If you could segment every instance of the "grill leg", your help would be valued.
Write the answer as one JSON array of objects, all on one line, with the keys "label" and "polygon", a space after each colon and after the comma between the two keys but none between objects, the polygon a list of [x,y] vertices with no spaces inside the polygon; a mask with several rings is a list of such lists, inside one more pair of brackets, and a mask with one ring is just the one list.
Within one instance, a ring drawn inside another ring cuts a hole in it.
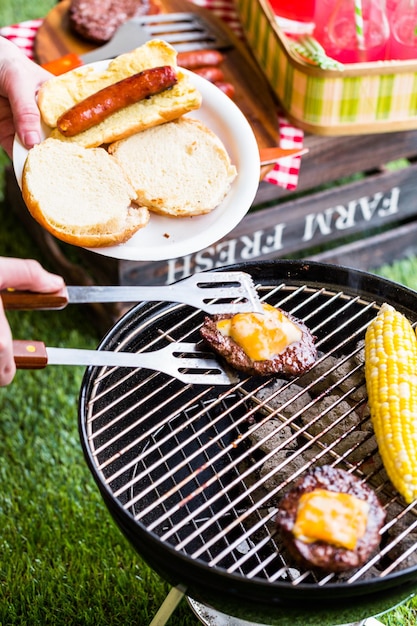
[{"label": "grill leg", "polygon": [[149,626],[165,626],[167,622],[173,613],[184,596],[185,592],[176,587],[172,587],[153,619]]}]

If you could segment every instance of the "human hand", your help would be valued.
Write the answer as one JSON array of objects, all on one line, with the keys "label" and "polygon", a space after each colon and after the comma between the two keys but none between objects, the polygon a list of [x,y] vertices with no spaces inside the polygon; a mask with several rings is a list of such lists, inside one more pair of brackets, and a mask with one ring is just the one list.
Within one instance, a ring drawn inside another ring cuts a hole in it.
[{"label": "human hand", "polygon": [[36,95],[40,85],[52,75],[27,57],[16,45],[3,37],[0,37],[0,144],[11,159],[15,133],[17,133],[24,146],[28,149],[40,141],[41,135],[40,113],[36,101]]},{"label": "human hand", "polygon": [[[63,278],[55,274],[47,272],[37,261],[33,260],[0,257],[0,290],[11,288],[36,291],[45,293],[58,291],[64,287],[64,282]],[[12,339],[12,334],[0,297],[0,386],[6,386],[13,380],[16,370],[13,354]]]}]

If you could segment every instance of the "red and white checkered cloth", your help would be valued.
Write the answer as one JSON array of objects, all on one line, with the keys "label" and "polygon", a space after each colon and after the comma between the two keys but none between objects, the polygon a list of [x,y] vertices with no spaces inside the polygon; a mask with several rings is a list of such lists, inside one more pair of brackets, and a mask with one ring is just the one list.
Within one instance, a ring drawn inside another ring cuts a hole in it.
[{"label": "red and white checkered cloth", "polygon": [[197,5],[211,10],[216,16],[224,21],[235,33],[238,37],[243,37],[243,31],[240,20],[235,8],[233,0],[191,0]]},{"label": "red and white checkered cloth", "polygon": [[0,28],[0,35],[10,40],[23,50],[29,58],[34,59],[34,42],[37,31],[43,21],[42,19],[36,19]]},{"label": "red and white checkered cloth", "polygon": [[[0,35],[13,42],[26,53],[29,58],[34,59],[34,42],[37,30],[42,23],[42,18],[0,28]],[[301,157],[288,157],[279,161],[263,180],[292,191],[297,188]],[[198,5],[212,10],[218,17],[226,22],[239,37],[243,35],[241,24],[232,0],[192,0]],[[280,147],[287,149],[296,148],[302,148],[304,136],[303,131],[289,124],[285,118],[279,116],[280,137],[279,142]]]},{"label": "red and white checkered cloth", "polygon": [[[264,181],[283,187],[289,190],[295,190],[298,184],[298,180],[301,163],[301,156],[296,157],[287,157],[280,160],[268,174],[264,177]],[[284,149],[290,149],[297,148],[302,149],[303,146],[304,134],[302,130],[291,125],[286,118],[279,116],[279,124],[280,136],[279,145]]]}]

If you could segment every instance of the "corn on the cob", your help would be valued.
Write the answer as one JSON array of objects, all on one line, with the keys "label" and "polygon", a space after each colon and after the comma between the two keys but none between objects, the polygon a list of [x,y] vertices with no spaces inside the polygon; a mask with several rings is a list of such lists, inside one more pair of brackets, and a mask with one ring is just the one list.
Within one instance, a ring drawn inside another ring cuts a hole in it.
[{"label": "corn on the cob", "polygon": [[389,478],[395,487],[409,504],[417,497],[417,338],[409,321],[391,306],[384,303],[376,317],[367,328],[365,339],[365,374],[371,418],[380,454]]}]

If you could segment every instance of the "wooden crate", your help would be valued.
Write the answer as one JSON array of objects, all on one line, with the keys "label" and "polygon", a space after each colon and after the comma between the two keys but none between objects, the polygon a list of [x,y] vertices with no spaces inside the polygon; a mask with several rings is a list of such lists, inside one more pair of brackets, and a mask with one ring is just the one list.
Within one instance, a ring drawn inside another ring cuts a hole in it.
[{"label": "wooden crate", "polygon": [[[63,274],[69,284],[167,284],[196,272],[240,262],[290,257],[315,259],[367,270],[417,252],[417,161],[417,130],[394,133],[356,136],[325,137],[306,135],[305,143],[310,152],[302,158],[298,190],[293,193],[267,183],[261,183],[253,207],[243,220],[229,235],[208,248],[188,256],[161,262],[137,262],[112,259],[58,242],[33,221],[24,205],[13,174],[9,170],[7,184],[10,202],[24,225],[35,238],[41,250],[48,255],[55,269]],[[387,170],[386,164],[403,157],[410,160],[409,167],[396,171]],[[104,322],[119,315],[120,307],[104,308]]]}]

